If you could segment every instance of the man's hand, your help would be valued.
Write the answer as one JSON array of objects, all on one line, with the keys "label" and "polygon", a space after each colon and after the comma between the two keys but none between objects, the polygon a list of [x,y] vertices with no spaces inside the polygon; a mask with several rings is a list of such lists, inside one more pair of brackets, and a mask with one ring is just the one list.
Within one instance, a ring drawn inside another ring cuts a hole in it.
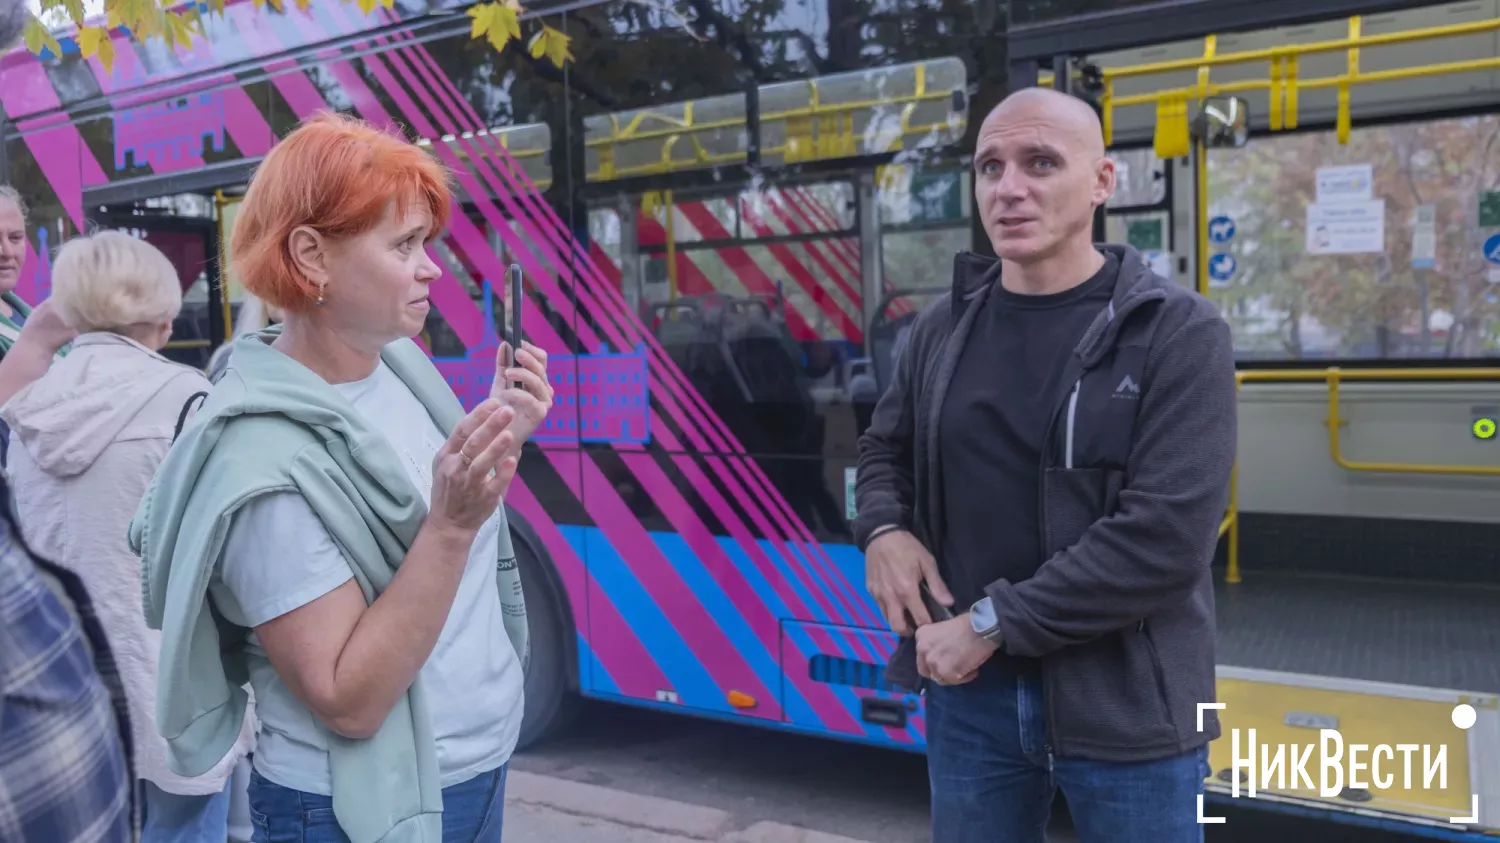
[{"label": "man's hand", "polygon": [[943,685],[964,684],[974,679],[980,666],[998,650],[997,645],[973,632],[967,612],[952,619],[920,627],[916,633],[918,670],[921,675]]},{"label": "man's hand", "polygon": [[953,606],[954,600],[941,579],[934,558],[912,533],[904,530],[893,530],[879,536],[868,546],[866,555],[867,589],[880,607],[892,631],[903,637],[912,635],[914,631],[906,621],[907,610],[918,627],[933,623],[918,589],[924,578],[935,599],[944,606]]}]

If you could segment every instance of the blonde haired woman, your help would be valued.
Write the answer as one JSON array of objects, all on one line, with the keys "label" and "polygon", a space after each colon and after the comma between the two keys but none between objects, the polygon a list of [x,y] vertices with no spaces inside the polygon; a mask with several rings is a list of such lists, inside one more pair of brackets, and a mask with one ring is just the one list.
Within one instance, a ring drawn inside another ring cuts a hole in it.
[{"label": "blonde haired woman", "polygon": [[143,494],[170,445],[180,410],[191,395],[210,388],[203,374],[160,356],[182,303],[177,273],[166,257],[152,245],[121,232],[107,231],[66,242],[54,262],[52,308],[78,334],[70,354],[17,394],[0,411],[11,430],[10,467],[22,529],[35,549],[80,575],[95,601],[125,682],[137,762],[135,776],[143,781],[145,820],[142,842],[225,840],[229,799],[226,786],[237,762],[249,752],[254,728],[248,717],[231,752],[206,774],[193,778],[180,777],[167,767],[165,742],[154,730],[160,633],[147,628],[141,605],[141,562],[127,544],[128,527]]}]

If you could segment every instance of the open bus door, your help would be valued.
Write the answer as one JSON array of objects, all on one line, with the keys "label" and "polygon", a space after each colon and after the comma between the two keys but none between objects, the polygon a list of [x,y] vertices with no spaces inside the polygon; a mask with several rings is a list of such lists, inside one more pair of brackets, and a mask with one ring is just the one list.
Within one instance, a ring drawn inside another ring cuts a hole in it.
[{"label": "open bus door", "polygon": [[[1494,298],[1478,246],[1499,229],[1499,185],[1483,181],[1500,163],[1500,144],[1478,143],[1468,158],[1436,169],[1448,179],[1479,170],[1478,218],[1453,213],[1455,233],[1446,277],[1434,277],[1434,202],[1392,218],[1379,191],[1382,169],[1344,159],[1340,152],[1365,127],[1439,122],[1500,134],[1494,113],[1500,99],[1500,9],[1495,2],[1228,2],[1219,0],[1063,4],[1109,10],[1045,20],[1055,3],[1014,3],[1009,42],[1012,88],[1047,84],[1097,102],[1110,150],[1130,174],[1101,224],[1109,239],[1164,253],[1158,270],[1216,301],[1235,329],[1241,381],[1328,384],[1328,443],[1339,472],[1427,478],[1500,476],[1492,456],[1473,465],[1349,462],[1340,452],[1339,382],[1381,379],[1381,389],[1412,404],[1424,381],[1495,381],[1493,344],[1472,314]],[[1429,638],[1422,630],[1448,624],[1461,637],[1490,635],[1500,609],[1453,619],[1459,586],[1422,581],[1362,581],[1327,574],[1266,599],[1265,578],[1241,573],[1239,492],[1242,459],[1221,531],[1226,566],[1218,573],[1220,658],[1217,695],[1223,737],[1211,745],[1212,774],[1200,822],[1223,822],[1222,804],[1279,810],[1447,839],[1494,839],[1500,823],[1500,680],[1470,666],[1497,656]],[[1357,273],[1388,280],[1398,260],[1411,275],[1411,320],[1385,316],[1365,337],[1325,331],[1323,348],[1299,333],[1319,326],[1294,308],[1276,360],[1249,328],[1265,300],[1241,291],[1257,250],[1279,249],[1275,273],[1283,287],[1311,274],[1324,286],[1292,291],[1294,298],[1352,296]],[[1273,191],[1258,204],[1285,200],[1245,163],[1255,149],[1316,129],[1319,136],[1280,159],[1305,161],[1312,147],[1328,151],[1327,167],[1309,167],[1301,213],[1252,230],[1247,223],[1258,205],[1235,192],[1246,183]],[[1286,440],[1261,414],[1242,414],[1242,443]],[[1408,147],[1383,154],[1405,157],[1404,189],[1418,195]],[[1365,558],[1366,573],[1380,573],[1387,560]],[[1442,303],[1452,310],[1447,323],[1433,318]],[[1435,357],[1454,360],[1443,368],[1418,361]],[[1438,579],[1439,553],[1426,568]],[[1327,357],[1349,365],[1326,369]]]}]

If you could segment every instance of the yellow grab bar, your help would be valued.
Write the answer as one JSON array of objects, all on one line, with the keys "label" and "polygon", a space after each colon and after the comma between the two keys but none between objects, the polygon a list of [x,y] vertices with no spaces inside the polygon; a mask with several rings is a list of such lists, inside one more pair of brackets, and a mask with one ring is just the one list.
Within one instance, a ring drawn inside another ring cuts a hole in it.
[{"label": "yellow grab bar", "polygon": [[1280,56],[1299,56],[1406,43],[1418,41],[1477,34],[1500,30],[1500,18],[1417,29],[1377,35],[1364,35],[1336,40],[1195,57],[1102,70],[1104,78],[1122,78],[1187,70],[1197,70],[1201,67],[1223,66],[1271,60]]},{"label": "yellow grab bar", "polygon": [[[1323,87],[1337,89],[1336,134],[1340,144],[1347,144],[1352,125],[1350,88],[1359,85],[1496,69],[1500,67],[1500,57],[1448,62],[1371,72],[1360,69],[1360,50],[1370,48],[1500,31],[1500,17],[1483,20],[1376,35],[1365,35],[1361,16],[1348,17],[1348,36],[1339,40],[1281,46],[1229,53],[1217,53],[1215,35],[1206,36],[1203,56],[1102,69],[1106,92],[1099,98],[1106,126],[1113,127],[1113,109],[1155,103],[1158,109],[1156,140],[1159,157],[1173,157],[1187,152],[1164,154],[1186,144],[1188,132],[1174,114],[1179,104],[1212,96],[1262,90],[1269,91],[1269,124],[1273,131],[1296,128],[1299,92]],[[1118,96],[1114,95],[1114,80],[1196,69],[1198,77],[1195,85]],[[1302,56],[1345,51],[1347,71],[1331,77],[1299,79],[1298,62]],[[1260,63],[1267,64],[1266,78],[1210,84],[1207,73],[1214,67]],[[1111,131],[1106,130],[1106,144],[1114,143]],[[1164,119],[1163,110],[1172,116]]]},{"label": "yellow grab bar", "polygon": [[[1336,366],[1321,370],[1249,370],[1236,372],[1236,390],[1246,383],[1324,383],[1328,390],[1328,419],[1330,456],[1336,464],[1348,471],[1468,476],[1500,476],[1500,466],[1467,466],[1361,462],[1350,461],[1342,455],[1339,430],[1342,424],[1339,385],[1347,381],[1450,382],[1477,381],[1500,381],[1500,368],[1403,368],[1345,370]],[[1226,582],[1240,583],[1238,546],[1239,530],[1238,481],[1238,459],[1231,472],[1229,504],[1217,535],[1229,537]]]}]

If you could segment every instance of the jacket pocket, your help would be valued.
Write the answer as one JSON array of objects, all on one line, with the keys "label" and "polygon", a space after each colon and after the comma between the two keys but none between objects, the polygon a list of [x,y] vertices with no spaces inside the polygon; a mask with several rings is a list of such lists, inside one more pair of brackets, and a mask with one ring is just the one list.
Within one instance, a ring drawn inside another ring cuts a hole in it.
[{"label": "jacket pocket", "polygon": [[1105,471],[1097,468],[1046,468],[1042,478],[1041,518],[1043,525],[1043,558],[1047,559],[1076,543],[1090,526],[1103,515],[1105,502]]},{"label": "jacket pocket", "polygon": [[1055,731],[1061,752],[1107,749],[1134,750],[1176,742],[1176,734],[1166,700],[1161,664],[1148,634],[1135,623],[1126,628],[1090,642],[1058,651],[1047,662]]}]

